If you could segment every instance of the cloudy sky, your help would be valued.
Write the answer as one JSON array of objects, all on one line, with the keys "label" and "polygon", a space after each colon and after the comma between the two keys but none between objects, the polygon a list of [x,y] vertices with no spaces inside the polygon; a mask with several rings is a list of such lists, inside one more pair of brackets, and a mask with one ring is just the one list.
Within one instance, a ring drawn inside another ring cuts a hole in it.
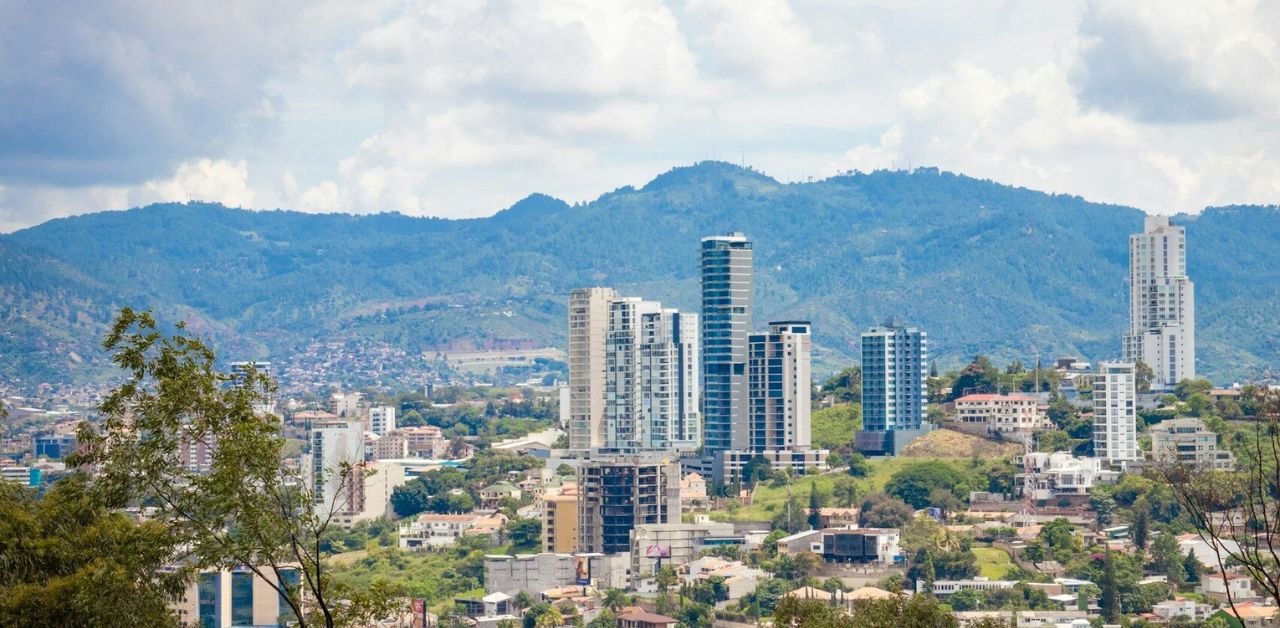
[{"label": "cloudy sky", "polygon": [[825,177],[841,171],[933,165],[983,178],[1168,213],[1198,211],[1208,204],[1280,202],[1280,3],[1259,1],[1157,2],[849,2],[837,0],[544,0],[423,2],[369,0],[184,3],[147,1],[29,2],[0,0],[0,233],[60,216],[169,200],[214,200],[243,207],[359,212],[388,211],[452,217],[488,215],[537,190],[574,202],[648,180],[671,167],[709,158],[750,164],[783,181]]}]

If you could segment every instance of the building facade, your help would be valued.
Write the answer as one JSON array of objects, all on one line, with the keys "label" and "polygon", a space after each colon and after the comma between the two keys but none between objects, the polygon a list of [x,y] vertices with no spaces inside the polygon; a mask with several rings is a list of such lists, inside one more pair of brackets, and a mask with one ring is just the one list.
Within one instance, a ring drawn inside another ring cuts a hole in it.
[{"label": "building facade", "polygon": [[605,448],[622,451],[653,450],[689,452],[701,447],[702,433],[701,428],[697,316],[662,307],[660,303],[633,298],[619,298],[610,303],[605,355]]},{"label": "building facade", "polygon": [[277,588],[282,582],[285,588],[300,586],[302,573],[295,567],[283,567],[278,578],[269,567],[262,571],[269,580],[259,576],[249,569],[242,567],[217,571],[201,571],[190,581],[180,597],[169,606],[181,624],[213,628],[230,628],[234,626],[276,626],[294,616],[292,609]]},{"label": "building facade", "polygon": [[988,434],[1040,431],[1050,429],[1052,425],[1047,416],[1047,405],[1034,395],[1014,394],[969,394],[955,400],[955,421],[965,425],[985,428]]},{"label": "building facade", "polygon": [[309,474],[316,509],[321,513],[338,512],[357,512],[363,510],[363,481],[356,481],[359,470],[343,474],[350,465],[361,465],[365,459],[364,432],[362,422],[338,420],[313,422],[310,433]]},{"label": "building facade", "polygon": [[1197,418],[1183,417],[1161,422],[1150,427],[1152,460],[1161,463],[1178,463],[1205,469],[1230,470],[1235,469],[1235,460],[1231,451],[1219,449],[1217,434],[1208,429],[1203,421]]},{"label": "building facade", "polygon": [[680,466],[678,462],[630,456],[593,460],[582,465],[579,476],[579,499],[578,548],[581,552],[630,553],[632,532],[637,525],[675,523],[680,521]]},{"label": "building facade", "polygon": [[806,321],[771,322],[769,332],[749,334],[746,389],[747,403],[746,446],[718,454],[721,480],[732,484],[740,479],[742,468],[757,456],[763,456],[773,468],[788,468],[800,474],[813,467],[825,468],[826,451],[811,450],[811,324]]},{"label": "building facade", "polygon": [[702,550],[710,546],[703,544],[709,539],[730,539],[735,534],[732,523],[705,522],[699,523],[646,524],[637,525],[633,532],[633,541],[631,549],[631,572],[634,580],[656,576],[656,566],[660,560],[663,566],[677,567],[698,558]]},{"label": "building facade", "polygon": [[542,533],[543,537],[542,548],[543,552],[566,553],[576,551],[578,540],[578,518],[579,494],[576,484],[569,484],[560,488],[558,492],[544,495],[542,516],[543,520]]},{"label": "building facade", "polygon": [[1156,390],[1171,390],[1181,379],[1195,379],[1195,335],[1194,286],[1186,274],[1186,239],[1184,227],[1172,225],[1168,216],[1147,216],[1144,220],[1144,232],[1130,236],[1130,327],[1124,338],[1124,361],[1134,363],[1141,361],[1152,369],[1152,388]]},{"label": "building facade", "polygon": [[396,408],[392,406],[374,406],[369,409],[369,431],[379,436],[383,436],[395,430],[396,428]]},{"label": "building facade", "polygon": [[747,446],[746,368],[748,336],[752,328],[753,298],[753,245],[741,232],[703,238],[701,244],[701,290],[702,322],[701,331],[704,451],[707,456],[732,449],[744,450]]},{"label": "building facade", "polygon": [[569,436],[571,449],[582,450],[601,447],[604,441],[603,418],[605,407],[605,347],[610,303],[619,297],[613,288],[595,287],[572,290],[569,300],[568,358],[569,362]]},{"label": "building facade", "polygon": [[870,431],[912,430],[920,428],[925,421],[927,400],[926,382],[928,369],[927,334],[919,329],[890,323],[879,327],[874,327],[861,335],[863,420],[864,429]]},{"label": "building facade", "polygon": [[1139,458],[1136,434],[1136,392],[1135,367],[1134,363],[1114,362],[1101,362],[1093,381],[1094,437],[1094,455],[1111,465],[1124,465]]}]

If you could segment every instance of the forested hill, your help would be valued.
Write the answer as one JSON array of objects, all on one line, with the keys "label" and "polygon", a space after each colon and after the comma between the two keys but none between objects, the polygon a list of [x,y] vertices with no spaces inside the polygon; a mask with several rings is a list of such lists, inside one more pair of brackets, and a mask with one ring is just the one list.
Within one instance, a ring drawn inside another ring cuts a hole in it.
[{"label": "forested hill", "polygon": [[[1127,235],[1141,229],[1141,211],[1007,186],[931,169],[849,175],[811,183],[783,184],[757,172],[714,161],[665,172],[639,190],[628,186],[576,206],[536,194],[489,218],[466,220],[423,219],[394,214],[359,216],[236,210],[212,204],[166,204],[59,219],[0,238],[0,377],[26,383],[96,375],[105,359],[98,347],[105,324],[118,306],[152,307],[164,317],[185,319],[226,355],[283,358],[293,348],[312,338],[384,341],[415,351],[437,348],[564,345],[566,292],[576,286],[606,285],[696,311],[699,238],[732,230],[744,231],[756,242],[757,326],[773,318],[812,318],[824,366],[853,357],[859,331],[892,316],[923,326],[943,367],[982,351],[1001,357],[1069,354],[1098,359],[1116,356],[1126,321]],[[1188,227],[1190,272],[1197,288],[1200,372],[1226,383],[1280,362],[1280,209],[1230,206],[1176,219]]]}]

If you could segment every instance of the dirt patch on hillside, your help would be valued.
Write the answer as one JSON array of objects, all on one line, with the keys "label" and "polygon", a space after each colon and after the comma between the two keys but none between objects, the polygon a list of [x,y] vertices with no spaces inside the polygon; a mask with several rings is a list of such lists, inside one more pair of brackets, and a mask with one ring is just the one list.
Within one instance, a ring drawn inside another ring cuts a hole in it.
[{"label": "dirt patch on hillside", "polygon": [[956,457],[966,458],[976,456],[983,458],[1001,458],[1023,452],[1023,446],[1017,443],[999,442],[947,429],[940,429],[918,438],[907,445],[900,455],[907,457],[929,458]]}]

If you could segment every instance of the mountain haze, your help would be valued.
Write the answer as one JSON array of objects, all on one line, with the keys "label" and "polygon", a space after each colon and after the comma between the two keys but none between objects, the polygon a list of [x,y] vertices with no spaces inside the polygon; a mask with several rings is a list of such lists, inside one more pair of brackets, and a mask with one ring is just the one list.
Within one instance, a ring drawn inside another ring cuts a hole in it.
[{"label": "mountain haze", "polygon": [[[464,220],[240,210],[205,203],[165,204],[56,220],[0,238],[0,377],[23,384],[98,376],[106,362],[97,345],[117,306],[149,307],[210,337],[223,357],[287,359],[288,351],[313,338],[385,341],[413,352],[452,348],[564,345],[566,293],[575,286],[604,285],[696,312],[699,238],[737,229],[756,242],[757,328],[774,318],[812,318],[824,368],[854,360],[860,330],[894,316],[928,330],[932,352],[945,368],[980,352],[1028,360],[1064,354],[1100,359],[1116,357],[1126,324],[1127,236],[1143,226],[1140,210],[1017,188],[931,169],[853,174],[810,183],[785,184],[752,170],[715,161],[663,173],[641,189],[625,187],[577,206],[536,194],[489,218]],[[1280,210],[1274,207],[1225,207],[1174,219],[1188,229],[1189,271],[1197,291],[1199,371],[1220,381],[1256,377],[1280,355]]]}]

